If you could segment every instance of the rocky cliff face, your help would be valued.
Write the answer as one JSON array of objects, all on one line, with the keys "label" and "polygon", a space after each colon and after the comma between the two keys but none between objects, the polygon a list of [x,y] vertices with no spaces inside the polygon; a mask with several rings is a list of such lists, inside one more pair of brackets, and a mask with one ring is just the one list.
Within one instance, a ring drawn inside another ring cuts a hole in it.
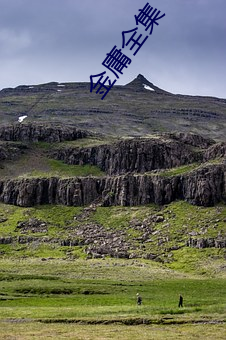
[{"label": "rocky cliff face", "polygon": [[196,171],[194,171],[182,177],[182,198],[188,201],[193,204],[206,206],[210,206],[215,204],[223,199],[224,201],[226,198],[226,165],[222,165],[212,165],[204,167]]},{"label": "rocky cliff face", "polygon": [[[216,164],[200,167],[193,171],[186,174],[168,177],[161,176],[161,172],[155,172],[155,170],[167,169],[199,161],[207,160],[217,157],[224,157],[226,148],[225,143],[216,144],[211,140],[199,136],[188,134],[168,134],[168,135],[146,139],[131,139],[108,145],[104,145],[82,148],[65,147],[56,149],[51,156],[70,164],[89,164],[98,166],[109,175],[101,178],[89,177],[63,179],[54,177],[48,178],[19,179],[0,181],[0,202],[22,206],[32,206],[38,204],[58,204],[78,206],[87,205],[100,200],[104,206],[119,205],[128,206],[148,204],[152,202],[162,205],[177,199],[183,199],[197,205],[210,206],[226,198],[226,164]],[[88,133],[68,127],[59,128],[25,124],[19,124],[4,129],[0,127],[0,139],[8,140],[61,142],[60,141],[86,137]],[[0,160],[10,158],[25,146],[24,145],[5,143],[0,146]]]},{"label": "rocky cliff face", "polygon": [[42,141],[49,142],[60,142],[68,140],[75,140],[80,138],[84,138],[92,134],[86,131],[78,130],[77,128],[73,127],[66,126],[62,127],[51,125],[51,126],[32,124],[26,124],[17,124],[0,127],[0,140],[7,141],[18,141],[29,142],[27,141],[34,142]]},{"label": "rocky cliff face", "polygon": [[6,160],[11,159],[9,160],[13,160],[16,158],[22,153],[24,153],[27,148],[26,145],[20,144],[13,144],[4,143],[0,144],[0,161]]},{"label": "rocky cliff face", "polygon": [[176,140],[184,144],[186,144],[203,149],[206,149],[212,145],[216,143],[215,142],[213,139],[205,137],[205,139],[203,136],[195,134],[189,133],[185,133],[178,132],[174,133],[166,133],[162,135],[168,136],[171,139]]},{"label": "rocky cliff face", "polygon": [[226,143],[221,142],[213,145],[207,149],[204,153],[204,161],[207,161],[214,158],[225,157],[226,155]]},{"label": "rocky cliff face", "polygon": [[143,139],[121,141],[111,145],[105,145],[83,148],[65,148],[55,151],[52,155],[52,157],[70,164],[90,164],[99,166],[104,171],[111,175],[116,175],[134,172],[138,173],[142,173],[154,170],[155,169],[162,169],[176,167],[182,165],[202,160],[202,152],[195,152],[187,145],[181,142],[168,139]]},{"label": "rocky cliff face", "polygon": [[85,178],[73,178],[65,179],[53,178],[10,180],[0,182],[0,200],[5,203],[23,206],[32,206],[38,204],[58,204],[78,206],[90,204],[98,200],[105,206],[116,205],[129,206],[147,204],[153,202],[162,205],[177,199],[183,199],[194,204],[208,206],[215,204],[226,197],[226,165],[210,165],[210,166],[194,171],[188,174],[165,178],[155,175],[150,176],[146,175],[137,175],[133,174],[100,178],[91,177]]}]

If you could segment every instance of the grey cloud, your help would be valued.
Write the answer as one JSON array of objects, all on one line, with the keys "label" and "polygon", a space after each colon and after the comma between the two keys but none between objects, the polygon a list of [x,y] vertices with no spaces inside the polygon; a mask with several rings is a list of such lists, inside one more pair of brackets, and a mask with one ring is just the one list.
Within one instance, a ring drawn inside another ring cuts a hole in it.
[{"label": "grey cloud", "polygon": [[[121,30],[128,30],[135,27],[134,15],[138,13],[138,8],[143,8],[147,1],[127,0],[82,0],[0,0],[0,64],[1,76],[0,87],[15,86],[26,83],[35,83],[53,81],[89,81],[89,75],[103,71],[102,61],[114,45],[121,46]],[[226,4],[224,0],[154,0],[149,2],[152,6],[167,14],[154,29],[153,33],[137,55],[132,59],[132,63],[120,78],[119,83],[123,84],[133,79],[138,73],[142,73],[157,85],[176,93],[211,95],[226,97],[225,92],[226,88],[225,84],[226,72],[225,66],[226,46],[225,42],[226,30],[225,14]]]}]

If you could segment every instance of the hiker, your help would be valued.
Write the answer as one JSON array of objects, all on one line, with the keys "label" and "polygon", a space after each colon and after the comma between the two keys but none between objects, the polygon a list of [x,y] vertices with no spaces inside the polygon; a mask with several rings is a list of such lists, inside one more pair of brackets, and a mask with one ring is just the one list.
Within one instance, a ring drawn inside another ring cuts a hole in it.
[{"label": "hiker", "polygon": [[179,302],[178,307],[183,307],[183,298],[181,294],[179,296]]},{"label": "hiker", "polygon": [[142,298],[138,292],[137,294],[137,305],[141,305],[142,303]]}]

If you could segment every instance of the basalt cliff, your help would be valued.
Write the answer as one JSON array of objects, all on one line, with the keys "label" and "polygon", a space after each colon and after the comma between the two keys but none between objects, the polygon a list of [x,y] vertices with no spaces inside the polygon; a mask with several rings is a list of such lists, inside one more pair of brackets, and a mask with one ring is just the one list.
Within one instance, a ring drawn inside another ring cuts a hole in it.
[{"label": "basalt cliff", "polygon": [[65,179],[58,176],[38,176],[33,177],[19,176],[10,177],[6,175],[0,177],[0,202],[27,207],[39,204],[58,204],[76,206],[84,206],[97,203],[104,206],[118,205],[127,206],[134,206],[155,203],[159,205],[167,204],[175,200],[184,200],[196,205],[205,206],[210,206],[226,199],[226,165],[225,161],[226,149],[226,143],[217,143],[211,139],[202,137],[194,134],[180,133],[175,134],[167,133],[146,138],[127,139],[88,146],[76,146],[62,142],[80,139],[85,140],[94,134],[68,127],[59,127],[28,124],[17,124],[12,126],[5,126],[0,129],[0,154],[1,168],[4,169],[4,162],[8,160],[12,162],[19,160],[24,154],[33,152],[32,146],[44,141],[50,147],[45,151],[49,158],[58,160],[70,165],[89,165],[98,167],[106,175],[100,176],[69,176]]}]

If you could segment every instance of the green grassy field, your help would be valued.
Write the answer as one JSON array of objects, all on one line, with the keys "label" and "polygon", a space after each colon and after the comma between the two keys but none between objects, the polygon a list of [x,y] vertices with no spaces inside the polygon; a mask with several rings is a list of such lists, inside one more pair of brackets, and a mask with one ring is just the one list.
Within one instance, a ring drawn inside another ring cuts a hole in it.
[{"label": "green grassy field", "polygon": [[[88,259],[83,246],[63,246],[57,243],[35,241],[27,244],[15,242],[8,244],[0,244],[0,322],[1,330],[0,339],[44,339],[48,338],[61,339],[146,339],[224,339],[226,330],[226,299],[225,250],[214,248],[197,249],[184,246],[192,231],[198,234],[192,237],[215,237],[220,233],[225,234],[226,207],[223,203],[211,208],[195,207],[181,200],[162,207],[151,205],[139,207],[98,207],[86,216],[84,207],[72,207],[49,205],[26,208],[0,204],[0,237],[24,237],[64,239],[73,237],[72,231],[87,223],[96,223],[107,230],[126,230],[127,239],[137,245],[137,253],[142,255],[140,245],[136,239],[142,231],[132,228],[131,221],[140,222],[153,215],[164,216],[164,221],[156,223],[152,226],[154,234],[152,240],[142,251],[159,254],[162,263],[141,258],[131,259],[119,259],[107,257],[100,259]],[[21,221],[27,221],[31,219],[38,219],[46,224],[46,231],[35,232],[31,230],[24,231],[16,226]],[[137,291],[142,295],[143,304],[138,307],[135,300]],[[184,298],[184,308],[178,308],[178,297],[181,293]],[[164,239],[168,237],[167,243],[159,244],[159,237]],[[170,250],[174,245],[180,245],[178,249]]]},{"label": "green grassy field", "polygon": [[88,176],[102,176],[105,174],[96,166],[87,164],[85,165],[70,165],[66,164],[62,161],[51,159],[46,160],[48,168],[47,171],[39,170],[33,170],[30,172],[26,174],[21,176],[22,177],[29,177],[31,178],[36,177],[40,178],[47,177],[52,177],[56,176],[58,177],[65,178],[77,176],[85,177]]},{"label": "green grassy field", "polygon": [[[136,337],[140,339],[165,339],[164,334],[169,334],[169,338],[179,338],[184,335],[189,339],[195,336],[210,336],[214,339],[212,331],[218,339],[222,339],[225,331],[226,313],[226,302],[225,279],[213,279],[177,272],[170,270],[159,264],[142,260],[119,260],[115,259],[95,260],[77,260],[73,261],[58,259],[49,259],[45,261],[33,258],[25,259],[6,258],[0,260],[1,273],[0,278],[0,312],[1,338],[14,337],[18,339],[55,338],[60,339],[66,336],[73,339],[132,339]],[[178,308],[178,293],[184,294],[184,308]],[[136,305],[136,292],[142,295],[143,303],[140,307]]]},{"label": "green grassy field", "polygon": [[120,325],[88,325],[74,324],[53,324],[49,325],[31,322],[27,323],[25,328],[24,323],[6,323],[0,322],[1,330],[0,339],[15,339],[19,340],[42,339],[62,339],[85,340],[133,340],[131,339],[154,340],[167,339],[171,340],[180,339],[185,339],[187,340],[194,339],[225,340],[225,325],[207,324],[194,324],[165,326],[147,325],[132,326]]},{"label": "green grassy field", "polygon": [[[193,239],[217,237],[219,235],[225,236],[226,205],[222,204],[207,208],[194,206],[182,201],[177,201],[161,208],[153,204],[147,206],[133,207],[98,207],[86,216],[84,207],[72,207],[53,205],[42,205],[29,208],[0,204],[0,237],[34,237],[34,242],[26,244],[20,244],[15,241],[9,244],[0,244],[1,256],[7,256],[19,258],[26,256],[38,257],[69,258],[85,258],[84,246],[63,246],[58,242],[45,242],[45,238],[63,239],[80,240],[76,233],[88,223],[101,226],[105,231],[113,232],[124,231],[124,239],[136,248],[130,251],[143,258],[148,253],[156,255],[167,267],[189,273],[206,274],[212,277],[225,277],[225,250],[218,248],[210,248],[198,249],[185,246],[192,234]],[[164,216],[163,222],[151,224],[152,231],[151,242],[142,243],[136,239],[143,235],[142,229],[135,227],[154,215]],[[36,219],[47,225],[43,230],[17,228],[18,223],[22,221],[28,221]]]}]

